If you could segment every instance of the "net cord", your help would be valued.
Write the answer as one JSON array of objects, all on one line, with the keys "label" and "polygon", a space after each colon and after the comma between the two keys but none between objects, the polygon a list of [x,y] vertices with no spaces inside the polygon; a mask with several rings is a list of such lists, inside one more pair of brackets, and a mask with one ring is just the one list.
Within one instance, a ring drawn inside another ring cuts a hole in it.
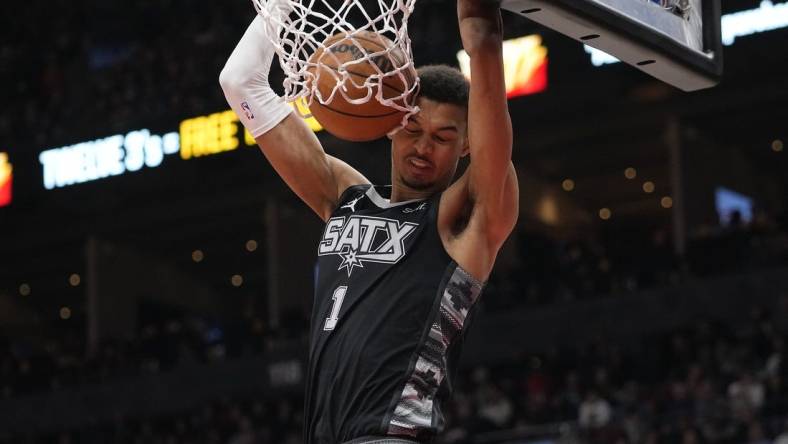
[{"label": "net cord", "polygon": [[[419,109],[409,100],[416,95],[419,86],[413,60],[407,23],[417,0],[377,0],[377,9],[368,2],[367,8],[361,4],[362,0],[252,0],[256,10],[263,19],[266,34],[273,44],[285,76],[283,83],[285,101],[303,100],[308,107],[315,100],[324,105],[333,101],[338,93],[347,102],[358,105],[374,99],[387,106],[405,113],[403,124]],[[359,34],[368,31],[389,38],[394,44],[389,46],[381,41],[382,50],[374,51],[368,50],[359,39]],[[344,41],[351,41],[360,55],[355,59],[341,62],[331,50]],[[400,94],[383,96],[383,81],[392,78],[398,78],[399,84],[408,86]],[[353,66],[367,64],[374,68],[374,73],[358,81],[353,74]],[[323,75],[331,75],[334,86],[326,97],[317,87]],[[367,92],[363,97],[352,97],[347,94],[349,85]],[[338,34],[345,36],[326,47],[323,42],[329,37]],[[366,23],[358,25],[351,22],[350,15],[361,16]],[[317,60],[309,61],[317,51],[322,51]],[[337,66],[326,70],[325,65]]]}]

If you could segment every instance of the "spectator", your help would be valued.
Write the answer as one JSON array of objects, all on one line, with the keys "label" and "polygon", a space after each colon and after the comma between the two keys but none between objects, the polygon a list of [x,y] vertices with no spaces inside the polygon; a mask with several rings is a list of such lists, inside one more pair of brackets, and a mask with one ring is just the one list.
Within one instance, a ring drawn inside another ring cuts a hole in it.
[{"label": "spectator", "polygon": [[762,406],[765,398],[765,392],[763,384],[753,378],[750,372],[744,371],[737,380],[730,384],[728,391],[728,395],[733,413],[735,418],[746,421],[753,417]]},{"label": "spectator", "polygon": [[587,393],[585,400],[579,406],[578,420],[580,427],[587,429],[597,429],[602,428],[609,424],[612,416],[611,406],[606,400],[598,396],[597,391],[591,390]]},{"label": "spectator", "polygon": [[478,413],[481,418],[489,421],[497,428],[503,428],[509,425],[511,421],[513,413],[513,408],[511,400],[495,385],[488,383],[481,388],[479,392],[479,406]]}]

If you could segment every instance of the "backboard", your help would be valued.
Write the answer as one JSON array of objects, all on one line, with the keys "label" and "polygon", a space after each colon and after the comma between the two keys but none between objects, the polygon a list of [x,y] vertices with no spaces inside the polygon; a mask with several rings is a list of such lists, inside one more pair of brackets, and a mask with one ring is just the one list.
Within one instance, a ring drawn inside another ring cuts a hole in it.
[{"label": "backboard", "polygon": [[650,75],[685,91],[692,91],[712,87],[718,83],[722,74],[721,12],[720,0],[503,0],[502,7],[544,25],[581,42],[610,54]]}]

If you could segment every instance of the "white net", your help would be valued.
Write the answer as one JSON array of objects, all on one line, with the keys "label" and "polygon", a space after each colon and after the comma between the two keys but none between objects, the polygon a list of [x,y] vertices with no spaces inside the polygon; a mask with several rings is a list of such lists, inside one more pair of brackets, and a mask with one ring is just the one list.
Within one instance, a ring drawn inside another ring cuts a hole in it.
[{"label": "white net", "polygon": [[673,12],[686,18],[688,16],[691,9],[691,5],[690,0],[649,0],[650,2],[659,6],[669,11]]},{"label": "white net", "polygon": [[[267,35],[273,43],[285,74],[284,87],[285,99],[289,101],[304,99],[309,106],[315,100],[327,105],[340,93],[348,103],[361,104],[374,99],[387,106],[404,112],[408,115],[417,111],[411,100],[418,88],[418,79],[415,72],[407,24],[416,0],[251,0],[263,19]],[[351,60],[339,60],[332,50],[339,45],[354,45]],[[369,32],[391,40],[377,39],[384,45],[369,45]],[[324,85],[330,80],[333,86],[330,93],[317,87],[321,84],[320,76],[332,76],[321,81]],[[403,88],[384,88],[384,81],[397,81]],[[365,75],[354,75],[361,64],[367,65]],[[331,39],[328,46],[323,45],[327,39],[338,34],[342,37]],[[330,66],[335,69],[319,69],[321,64]]]}]

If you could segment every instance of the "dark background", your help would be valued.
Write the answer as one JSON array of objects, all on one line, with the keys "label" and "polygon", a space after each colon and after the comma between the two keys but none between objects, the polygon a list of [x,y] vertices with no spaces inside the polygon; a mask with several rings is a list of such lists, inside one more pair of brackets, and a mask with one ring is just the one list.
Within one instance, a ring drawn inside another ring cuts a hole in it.
[{"label": "dark background", "polygon": [[[282,442],[299,439],[300,375],[311,300],[313,253],[322,225],[278,179],[255,147],[188,160],[169,155],[159,167],[53,190],[42,187],[41,151],[145,128],[158,135],[177,130],[182,120],[228,109],[217,80],[220,69],[255,12],[247,2],[161,1],[118,2],[33,0],[6,7],[0,21],[0,147],[14,166],[14,203],[0,210],[0,408],[0,442]],[[528,442],[541,436],[557,439],[562,421],[582,439],[597,442],[769,442],[782,433],[786,410],[783,386],[773,381],[769,358],[782,356],[788,284],[788,161],[779,141],[787,141],[788,28],[742,37],[724,48],[725,73],[718,87],[686,94],[621,63],[595,68],[579,42],[505,12],[506,38],[539,33],[549,51],[548,91],[509,101],[514,127],[514,160],[521,182],[521,217],[515,232],[502,251],[482,302],[482,314],[469,339],[457,401],[452,405],[446,442]],[[455,63],[460,44],[453,1],[419,0],[410,26],[416,64]],[[389,181],[388,143],[350,144],[319,133],[326,150],[350,162],[377,184]],[[753,198],[754,220],[721,227],[714,205],[714,190],[720,185]],[[581,404],[594,405],[597,394],[616,412],[602,427],[582,423]],[[770,403],[740,406],[733,384],[750,388],[754,377]],[[760,1],[723,2],[723,14],[757,7]],[[646,179],[656,184],[653,194],[642,191]],[[572,192],[561,189],[566,178],[576,183]],[[623,175],[629,166],[638,170],[633,181]],[[611,209],[609,221],[598,217],[601,208]],[[664,196],[673,198],[673,208],[660,205]]]}]

